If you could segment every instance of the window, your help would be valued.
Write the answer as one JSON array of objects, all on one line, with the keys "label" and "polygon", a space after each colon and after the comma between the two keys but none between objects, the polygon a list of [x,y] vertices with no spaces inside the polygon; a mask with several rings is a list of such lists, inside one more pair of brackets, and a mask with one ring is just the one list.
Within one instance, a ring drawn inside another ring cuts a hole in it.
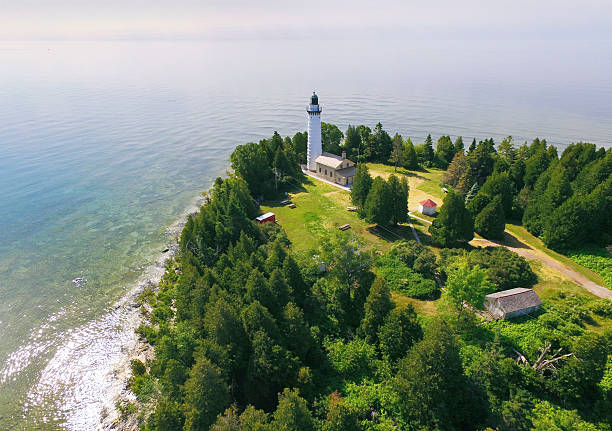
[{"label": "window", "polygon": [[325,169],[325,175],[327,175],[327,169]]},{"label": "window", "polygon": [[321,168],[319,165],[319,173],[321,173]]}]

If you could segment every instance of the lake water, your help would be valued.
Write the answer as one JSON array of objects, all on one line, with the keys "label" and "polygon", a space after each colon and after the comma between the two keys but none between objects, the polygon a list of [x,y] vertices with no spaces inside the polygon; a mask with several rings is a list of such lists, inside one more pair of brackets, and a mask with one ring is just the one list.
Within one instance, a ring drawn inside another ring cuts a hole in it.
[{"label": "lake water", "polygon": [[344,130],[349,123],[375,125],[379,120],[390,133],[399,132],[419,144],[427,134],[461,136],[468,143],[474,138],[514,136],[518,142],[538,136],[560,146],[583,139],[609,148],[612,138],[612,44],[600,42],[523,42],[311,41],[129,42],[0,42],[0,315],[0,429],[95,429],[110,394],[118,389],[114,372],[134,344],[132,294],[140,281],[159,274],[161,251],[176,233],[167,229],[185,216],[200,193],[228,168],[228,157],[236,145],[269,136],[276,130],[287,136],[306,129],[306,107],[311,91],[317,89],[325,121],[337,124]]}]

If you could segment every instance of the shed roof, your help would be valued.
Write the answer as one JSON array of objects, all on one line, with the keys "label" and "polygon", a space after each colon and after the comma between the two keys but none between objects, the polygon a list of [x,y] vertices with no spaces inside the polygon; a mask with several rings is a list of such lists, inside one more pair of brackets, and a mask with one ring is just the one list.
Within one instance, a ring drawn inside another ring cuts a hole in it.
[{"label": "shed roof", "polygon": [[344,160],[341,156],[326,152],[324,152],[319,156],[315,160],[315,162],[335,169],[339,168]]},{"label": "shed roof", "polygon": [[435,207],[438,205],[430,199],[427,199],[422,201],[421,200],[420,204],[425,207]]},{"label": "shed roof", "polygon": [[486,299],[491,299],[496,300],[501,308],[507,313],[509,313],[527,308],[541,305],[542,302],[534,290],[525,288],[516,288],[490,294],[486,296]]},{"label": "shed roof", "polygon": [[260,221],[274,216],[276,215],[272,212],[269,212],[257,217],[256,220]]}]

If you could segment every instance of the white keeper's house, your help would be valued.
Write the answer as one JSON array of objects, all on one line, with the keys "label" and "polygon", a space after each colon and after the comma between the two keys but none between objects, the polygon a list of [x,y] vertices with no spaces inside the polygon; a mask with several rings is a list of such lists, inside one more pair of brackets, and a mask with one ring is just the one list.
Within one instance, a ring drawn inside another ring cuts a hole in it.
[{"label": "white keeper's house", "polygon": [[310,100],[310,104],[307,109],[308,117],[308,132],[307,163],[306,168],[317,176],[344,186],[352,186],[355,173],[355,163],[346,158],[346,152],[342,151],[342,155],[337,155],[322,151],[321,134],[321,115],[322,109],[318,102],[318,96],[313,92]]}]

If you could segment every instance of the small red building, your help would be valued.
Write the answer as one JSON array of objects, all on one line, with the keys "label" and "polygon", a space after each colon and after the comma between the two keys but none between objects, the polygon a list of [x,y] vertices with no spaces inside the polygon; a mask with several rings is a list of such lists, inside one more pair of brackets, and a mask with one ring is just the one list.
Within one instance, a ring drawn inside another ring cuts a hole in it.
[{"label": "small red building", "polygon": [[429,215],[431,216],[435,215],[436,211],[437,204],[431,200],[430,199],[426,199],[426,200],[420,202],[419,205],[419,212],[420,212],[425,215]]},{"label": "small red building", "polygon": [[271,212],[269,212],[257,217],[256,219],[259,223],[274,222],[276,221],[275,216],[275,214]]}]

